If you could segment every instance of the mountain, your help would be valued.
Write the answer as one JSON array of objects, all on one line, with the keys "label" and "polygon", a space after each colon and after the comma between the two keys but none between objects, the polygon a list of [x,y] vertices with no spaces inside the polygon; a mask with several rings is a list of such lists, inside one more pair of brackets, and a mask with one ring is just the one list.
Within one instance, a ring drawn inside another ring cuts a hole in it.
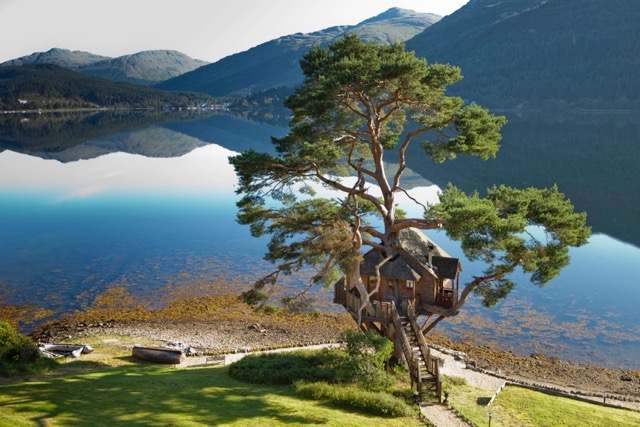
[{"label": "mountain", "polygon": [[303,77],[299,67],[299,60],[314,44],[326,45],[348,32],[358,34],[366,40],[373,40],[386,43],[395,42],[403,42],[416,35],[440,19],[437,15],[420,13],[396,8],[392,9],[354,26],[338,26],[308,34],[299,33],[282,37],[265,43],[243,52],[229,56],[218,61],[156,85],[160,89],[195,91],[219,97],[244,95],[284,86],[294,86],[302,81]]},{"label": "mountain", "polygon": [[30,64],[52,64],[76,71],[80,70],[80,67],[89,65],[99,61],[111,59],[110,58],[82,51],[73,51],[65,49],[53,48],[46,52],[37,52],[30,55],[7,61],[0,64],[0,66],[18,66]]},{"label": "mountain", "polygon": [[2,63],[0,66],[17,66],[31,64],[54,64],[90,76],[103,78],[114,81],[132,83],[149,86],[168,79],[193,70],[209,63],[201,60],[194,59],[182,53],[172,50],[157,50],[143,51],[135,54],[112,58],[96,55],[86,52],[55,48],[45,52],[39,52]]},{"label": "mountain", "polygon": [[53,64],[31,64],[29,65],[0,67],[0,110],[68,108],[91,107],[150,107],[198,105],[210,101],[209,97],[201,94],[168,92],[127,83],[120,83],[84,75]]},{"label": "mountain", "polygon": [[635,0],[618,0],[611,2],[596,0],[471,0],[468,4],[405,43],[407,48],[431,62],[450,63],[461,67],[464,79],[451,88],[450,93],[489,107],[500,108],[531,107],[557,109],[573,107],[586,108],[627,108],[640,109],[640,74],[636,73],[640,66],[640,8]]},{"label": "mountain", "polygon": [[171,50],[154,50],[140,52],[136,54],[123,56],[112,59],[106,59],[82,66],[77,70],[86,75],[108,79],[114,81],[119,81],[145,85],[152,85],[196,69],[209,63],[194,59],[182,53]]}]

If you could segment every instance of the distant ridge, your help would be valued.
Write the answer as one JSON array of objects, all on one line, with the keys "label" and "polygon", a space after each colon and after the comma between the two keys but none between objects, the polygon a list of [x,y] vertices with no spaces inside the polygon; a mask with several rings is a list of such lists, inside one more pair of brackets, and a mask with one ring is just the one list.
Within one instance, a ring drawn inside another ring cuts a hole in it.
[{"label": "distant ridge", "polygon": [[27,56],[4,62],[0,66],[19,66],[31,64],[54,64],[90,76],[103,78],[114,81],[132,83],[149,86],[193,70],[209,62],[194,59],[182,53],[172,50],[150,50],[115,58],[111,58],[80,51],[71,51],[66,49],[54,48],[46,52],[37,52]]},{"label": "distant ridge", "polygon": [[58,48],[53,48],[45,52],[36,52],[32,54],[1,63],[0,66],[20,66],[30,64],[52,64],[76,71],[81,67],[103,60],[107,60],[111,58],[82,51],[74,51]]},{"label": "distant ridge", "polygon": [[191,71],[208,64],[208,62],[192,58],[182,53],[172,50],[150,50],[111,59],[107,59],[83,66],[78,71],[86,75],[104,78],[115,81],[129,82],[144,85],[152,85]]},{"label": "distant ridge", "polygon": [[299,67],[299,59],[315,44],[326,45],[348,32],[358,34],[364,39],[370,41],[374,40],[382,43],[405,42],[439,20],[440,16],[432,14],[426,14],[398,8],[393,8],[377,16],[366,20],[354,26],[337,26],[313,33],[288,35],[262,44],[246,51],[229,56],[218,61],[164,82],[155,86],[161,89],[195,91],[218,97],[240,96],[283,86],[291,87],[302,81],[302,74]]}]

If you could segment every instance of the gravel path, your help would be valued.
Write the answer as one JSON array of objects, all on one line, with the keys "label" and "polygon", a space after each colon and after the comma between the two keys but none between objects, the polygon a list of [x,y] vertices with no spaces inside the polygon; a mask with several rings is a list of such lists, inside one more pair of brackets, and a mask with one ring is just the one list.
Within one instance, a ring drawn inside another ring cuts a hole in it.
[{"label": "gravel path", "polygon": [[422,415],[426,417],[431,423],[437,427],[469,427],[470,425],[459,417],[451,410],[447,407],[443,405],[435,403],[423,403],[420,408]]},{"label": "gravel path", "polygon": [[[457,359],[452,355],[438,351],[432,350],[433,355],[442,359],[444,363],[441,368],[440,372],[445,375],[464,378],[469,385],[490,390],[494,393],[505,385],[505,380],[466,368],[466,362]],[[421,405],[421,413],[432,423],[437,427],[468,427],[470,424],[460,418],[450,409],[445,405],[434,403],[430,403]]]},{"label": "gravel path", "polygon": [[[287,352],[299,350],[318,350],[326,348],[333,348],[340,347],[341,344],[335,343],[330,343],[326,344],[323,344],[283,348],[270,350],[241,353],[233,353],[221,355],[221,364],[227,365],[238,361],[251,354]],[[194,356],[192,357],[187,357],[186,360],[179,366],[197,366],[206,365],[211,362],[207,362],[207,356]]]},{"label": "gravel path", "polygon": [[499,389],[504,386],[506,380],[466,368],[466,362],[462,360],[458,360],[452,355],[443,353],[432,349],[434,355],[444,360],[444,364],[442,367],[440,372],[445,375],[464,378],[468,384],[477,387],[488,389],[494,393]]}]

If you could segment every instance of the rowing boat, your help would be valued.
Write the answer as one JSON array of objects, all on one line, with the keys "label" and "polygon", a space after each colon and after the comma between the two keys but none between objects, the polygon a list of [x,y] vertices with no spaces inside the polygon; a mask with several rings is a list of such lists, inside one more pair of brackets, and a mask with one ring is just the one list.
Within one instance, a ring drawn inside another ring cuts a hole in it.
[{"label": "rowing boat", "polygon": [[180,364],[186,357],[183,351],[175,349],[158,347],[145,347],[133,346],[132,355],[137,358],[143,360],[156,363],[173,364]]},{"label": "rowing boat", "polygon": [[38,348],[43,355],[54,358],[57,357],[62,357],[64,356],[78,358],[82,354],[87,354],[94,350],[91,346],[82,344],[39,344]]}]

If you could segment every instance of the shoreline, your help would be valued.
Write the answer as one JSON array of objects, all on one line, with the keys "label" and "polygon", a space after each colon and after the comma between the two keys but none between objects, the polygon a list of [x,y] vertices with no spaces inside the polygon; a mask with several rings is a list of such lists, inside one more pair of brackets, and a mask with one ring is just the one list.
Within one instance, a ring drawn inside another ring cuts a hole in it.
[{"label": "shoreline", "polygon": [[[66,340],[81,341],[83,337],[94,335],[117,335],[143,339],[152,338],[166,343],[179,342],[191,346],[202,355],[243,353],[340,342],[343,330],[355,328],[355,322],[346,314],[317,313],[307,314],[261,314],[238,302],[234,296],[203,297],[158,310],[110,311],[92,311],[73,315],[41,326],[30,334],[32,340],[51,343]],[[535,353],[527,357],[518,355],[485,345],[475,345],[454,341],[436,332],[427,336],[427,340],[435,350],[453,355],[465,362],[469,369],[520,385],[542,388],[548,392],[558,392],[573,397],[583,397],[593,402],[613,401],[631,409],[640,410],[640,372],[627,369],[613,369],[564,361],[557,358]]]}]

